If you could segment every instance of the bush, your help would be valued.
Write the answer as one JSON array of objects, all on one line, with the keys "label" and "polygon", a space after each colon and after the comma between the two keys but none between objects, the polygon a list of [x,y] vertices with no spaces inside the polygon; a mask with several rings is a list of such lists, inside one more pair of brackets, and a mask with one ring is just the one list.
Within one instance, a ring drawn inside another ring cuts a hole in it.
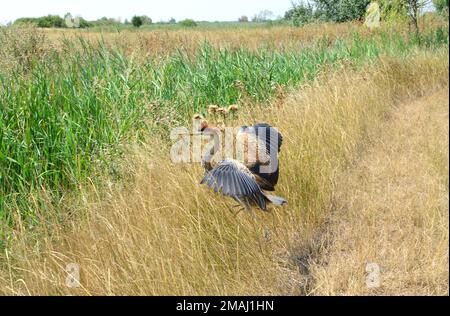
[{"label": "bush", "polygon": [[79,20],[79,28],[87,28],[92,26],[92,24],[86,20],[80,17]]},{"label": "bush", "polygon": [[368,0],[314,0],[315,5],[316,9],[316,16],[323,19],[332,21],[337,22],[342,22],[354,20],[361,20],[365,15],[367,6],[372,1]]},{"label": "bush", "polygon": [[[58,16],[54,15],[49,15],[44,17],[32,18],[20,18],[14,21],[14,25],[21,25],[32,24],[32,25],[44,28],[49,28],[53,27],[60,28],[70,27],[66,24],[66,20]],[[86,28],[92,26],[92,23],[89,22],[81,17],[78,17],[74,19],[70,15],[66,14],[66,18],[69,18],[73,20],[78,20],[79,25],[75,27]]]},{"label": "bush", "polygon": [[38,27],[47,28],[53,27],[60,28],[65,27],[65,23],[64,19],[59,16],[55,15],[47,15],[49,16],[42,17],[37,19],[37,25]]},{"label": "bush", "polygon": [[131,21],[134,27],[138,27],[142,26],[143,22],[142,17],[138,16],[133,16],[132,21]]},{"label": "bush", "polygon": [[272,19],[274,16],[273,12],[268,10],[264,10],[262,11],[261,11],[252,18],[253,23],[254,22],[258,22],[260,23],[262,22],[266,22]]},{"label": "bush", "polygon": [[241,16],[238,20],[238,22],[242,23],[246,23],[250,21],[249,20],[248,17],[244,15],[245,16]]},{"label": "bush", "polygon": [[37,26],[38,20],[38,18],[29,18],[25,17],[23,18],[19,18],[14,21],[14,25],[33,24]]},{"label": "bush", "polygon": [[293,8],[289,10],[285,13],[285,20],[291,21],[294,25],[299,26],[309,23],[315,20],[321,20],[337,22],[342,22],[354,20],[360,20],[364,18],[368,4],[372,1],[369,0],[312,0],[312,2],[301,2],[297,4],[294,4]]},{"label": "bush", "polygon": [[433,3],[435,7],[437,12],[443,15],[447,15],[448,17],[449,11],[449,0],[433,0]]},{"label": "bush", "polygon": [[114,26],[114,27],[122,25],[121,24],[121,22],[119,20],[111,18],[103,17],[97,20],[89,22],[90,26],[97,27],[107,27]]},{"label": "bush", "polygon": [[181,21],[178,23],[182,26],[187,27],[196,27],[197,25],[197,24],[194,20],[190,19],[186,19]]},{"label": "bush", "polygon": [[285,19],[290,21],[296,26],[302,26],[313,21],[315,19],[313,6],[309,3],[305,4],[303,3],[299,3],[301,4],[294,5],[294,7],[285,13]]},{"label": "bush", "polygon": [[149,17],[145,15],[144,15],[142,16],[141,17],[142,22],[144,25],[148,25],[152,24],[152,19]]},{"label": "bush", "polygon": [[397,21],[402,19],[406,19],[408,14],[407,9],[406,1],[402,0],[381,0],[380,3],[381,16],[382,20],[387,21]]}]

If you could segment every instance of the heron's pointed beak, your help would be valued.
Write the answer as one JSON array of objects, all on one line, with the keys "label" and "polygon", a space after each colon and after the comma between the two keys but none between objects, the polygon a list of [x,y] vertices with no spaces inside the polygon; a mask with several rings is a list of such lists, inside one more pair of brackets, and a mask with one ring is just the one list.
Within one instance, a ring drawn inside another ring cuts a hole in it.
[{"label": "heron's pointed beak", "polygon": [[188,135],[192,136],[203,135],[203,133],[201,132],[190,132],[192,133],[188,133]]}]

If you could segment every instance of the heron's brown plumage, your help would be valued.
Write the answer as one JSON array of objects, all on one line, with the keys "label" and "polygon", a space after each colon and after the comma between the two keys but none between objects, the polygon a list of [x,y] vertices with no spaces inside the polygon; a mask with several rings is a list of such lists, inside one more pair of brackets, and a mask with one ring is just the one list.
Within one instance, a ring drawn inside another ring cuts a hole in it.
[{"label": "heron's brown plumage", "polygon": [[[254,125],[262,130],[256,131],[243,126],[236,136],[237,143],[241,142],[240,147],[247,155],[247,160],[240,161],[233,159],[226,159],[219,162],[217,166],[213,167],[211,161],[218,148],[217,141],[221,133],[219,129],[209,124],[206,121],[201,123],[200,130],[214,137],[215,143],[213,148],[202,158],[202,164],[205,168],[205,175],[200,184],[206,184],[215,191],[227,196],[231,197],[240,203],[243,207],[248,209],[254,205],[265,211],[267,210],[267,203],[272,203],[276,205],[282,205],[288,202],[282,198],[265,194],[263,190],[273,191],[278,180],[279,169],[278,168],[278,159],[277,155],[281,145],[277,143],[282,139],[280,132],[267,124]],[[276,141],[274,145],[270,136],[265,135],[260,131],[265,129],[273,129],[276,133]],[[262,167],[275,162],[272,160],[275,160],[276,166],[276,170],[268,174],[263,171]],[[251,152],[257,155],[248,155]]]}]

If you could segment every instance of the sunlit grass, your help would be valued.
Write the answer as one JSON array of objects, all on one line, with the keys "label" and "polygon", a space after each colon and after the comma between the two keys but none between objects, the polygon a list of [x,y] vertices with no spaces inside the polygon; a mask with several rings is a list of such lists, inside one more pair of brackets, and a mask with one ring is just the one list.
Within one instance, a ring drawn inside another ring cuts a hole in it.
[{"label": "sunlit grass", "polygon": [[[69,219],[62,223],[49,218],[46,210],[36,203],[32,205],[40,219],[44,219],[33,234],[17,219],[12,250],[7,249],[2,259],[4,267],[0,276],[0,291],[6,294],[49,294],[118,295],[123,294],[148,295],[267,295],[308,293],[312,281],[304,270],[310,257],[314,254],[313,244],[321,242],[316,237],[331,210],[337,177],[357,156],[360,148],[367,145],[367,133],[374,133],[395,105],[448,84],[448,48],[422,54],[417,52],[407,57],[383,57],[371,65],[358,70],[343,64],[334,71],[323,72],[316,80],[306,83],[281,102],[244,108],[236,124],[266,121],[277,127],[285,136],[280,158],[281,174],[277,193],[289,201],[287,207],[272,209],[271,214],[260,214],[262,221],[255,221],[244,212],[235,217],[230,211],[231,201],[217,195],[198,184],[203,172],[200,166],[173,164],[169,158],[170,143],[154,137],[148,138],[141,147],[129,151],[122,163],[123,170],[132,177],[105,190],[94,184],[81,186]],[[65,286],[65,265],[73,262],[80,265],[82,288],[72,289]],[[263,222],[270,230],[270,240],[263,238]],[[49,209],[54,213],[60,210]]]},{"label": "sunlit grass", "polygon": [[[20,67],[1,77],[0,102],[1,113],[0,126],[0,168],[0,214],[2,222],[11,223],[10,206],[18,206],[26,217],[33,218],[33,211],[29,206],[27,197],[30,192],[44,189],[51,191],[57,200],[65,190],[73,188],[92,174],[99,165],[107,165],[111,172],[110,160],[119,153],[121,144],[142,139],[150,133],[159,133],[187,120],[193,112],[202,112],[208,104],[232,104],[242,102],[246,106],[256,103],[266,103],[282,89],[287,89],[312,80],[326,68],[333,67],[341,63],[350,63],[355,69],[367,63],[376,62],[381,53],[404,57],[420,45],[414,38],[405,38],[399,35],[383,33],[375,36],[362,37],[356,32],[351,38],[330,40],[326,37],[319,38],[313,45],[299,49],[292,48],[283,50],[262,49],[254,52],[245,48],[233,49],[216,49],[205,43],[193,56],[180,48],[178,52],[159,59],[147,58],[140,62],[118,50],[112,50],[101,44],[94,45],[80,38],[79,45],[66,41],[62,52],[47,53],[46,58],[27,59],[26,68]],[[439,28],[426,36],[421,45],[433,48],[448,44],[448,33]]]}]

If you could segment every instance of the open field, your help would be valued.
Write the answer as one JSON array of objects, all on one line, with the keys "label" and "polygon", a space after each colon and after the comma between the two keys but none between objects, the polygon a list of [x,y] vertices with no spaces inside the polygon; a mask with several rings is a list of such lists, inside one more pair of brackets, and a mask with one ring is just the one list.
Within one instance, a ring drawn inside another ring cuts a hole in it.
[{"label": "open field", "polygon": [[[448,86],[448,31],[445,25],[434,25],[419,39],[409,34],[404,27],[395,32],[392,27],[370,32],[355,24],[327,24],[300,28],[278,27],[239,30],[202,30],[125,34],[72,33],[50,34],[28,30],[0,30],[11,46],[0,51],[3,55],[0,94],[0,214],[1,228],[0,294],[169,295],[392,294],[448,294],[448,177],[443,176],[448,168],[448,130],[443,123],[445,90]],[[260,215],[264,224],[243,213],[232,215],[229,202],[198,184],[203,172],[200,165],[172,163],[169,158],[170,145],[169,132],[172,127],[189,124],[192,113],[205,113],[209,104],[227,105],[237,103],[241,113],[228,124],[235,125],[265,121],[277,127],[285,137],[281,154],[281,174],[277,194],[289,200],[288,206]],[[365,286],[363,264],[377,262],[390,273],[382,288],[370,293]],[[72,289],[65,286],[65,267],[70,262],[81,266],[81,288]],[[406,255],[390,261],[382,255],[400,249]],[[423,158],[415,166],[408,163],[418,155]],[[429,121],[437,127],[421,133]],[[408,225],[396,232],[402,218]],[[264,225],[269,229],[270,239],[264,238]],[[381,161],[392,155],[391,165]],[[417,124],[412,124],[409,117],[417,117]],[[372,246],[377,236],[386,236]],[[384,214],[378,223],[375,213]],[[374,181],[361,182],[364,176]],[[387,183],[386,191],[377,190]],[[422,234],[414,240],[413,232]],[[412,186],[419,177],[422,181]]]}]

